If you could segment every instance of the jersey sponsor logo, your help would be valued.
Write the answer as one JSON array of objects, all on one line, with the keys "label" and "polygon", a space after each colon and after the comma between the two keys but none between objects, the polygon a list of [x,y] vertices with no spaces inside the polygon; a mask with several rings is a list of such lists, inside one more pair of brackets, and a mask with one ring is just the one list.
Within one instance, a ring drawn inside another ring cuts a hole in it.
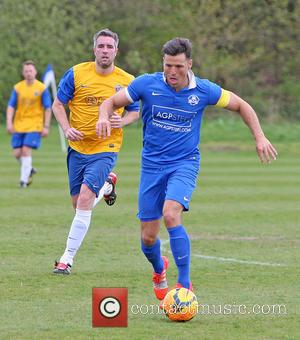
[{"label": "jersey sponsor logo", "polygon": [[153,121],[152,122],[155,126],[172,131],[177,132],[190,132],[192,124],[193,119],[196,114],[196,112],[181,110],[169,107],[165,107],[156,105],[153,105],[152,110],[152,117]]},{"label": "jersey sponsor logo", "polygon": [[26,98],[22,97],[24,98],[20,98],[21,107],[22,106],[27,107],[35,104],[36,100],[37,99],[32,99]]},{"label": "jersey sponsor logo", "polygon": [[152,96],[160,96],[163,94],[156,92],[153,91],[152,94]]},{"label": "jersey sponsor logo", "polygon": [[80,87],[81,88],[88,88],[89,86],[85,84],[81,84]]},{"label": "jersey sponsor logo", "polygon": [[90,106],[98,105],[102,104],[105,99],[106,98],[101,97],[91,96],[87,96],[86,98],[85,96],[85,101],[87,105],[92,105]]},{"label": "jersey sponsor logo", "polygon": [[188,98],[188,103],[193,106],[198,104],[200,100],[198,96],[196,95],[190,95]]}]

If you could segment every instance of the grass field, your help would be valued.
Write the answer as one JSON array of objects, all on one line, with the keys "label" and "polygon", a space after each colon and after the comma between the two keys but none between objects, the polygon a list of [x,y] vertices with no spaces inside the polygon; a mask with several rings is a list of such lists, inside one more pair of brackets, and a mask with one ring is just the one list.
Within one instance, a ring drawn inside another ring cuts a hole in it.
[{"label": "grass field", "polygon": [[[34,166],[39,170],[31,187],[18,189],[19,168],[11,153],[8,136],[2,126],[0,130],[0,253],[0,339],[7,339],[211,339],[300,339],[300,275],[299,271],[300,183],[300,131],[296,124],[265,125],[265,129],[279,151],[278,161],[266,166],[260,164],[254,150],[254,145],[246,128],[234,119],[204,123],[203,131],[202,160],[198,186],[192,200],[190,212],[184,215],[184,224],[190,233],[192,250],[191,276],[199,303],[207,307],[189,323],[172,323],[164,315],[132,313],[130,306],[156,304],[151,285],[151,268],[140,251],[139,223],[136,216],[141,129],[132,126],[126,129],[125,143],[116,168],[119,178],[117,203],[111,208],[101,202],[94,211],[91,227],[74,263],[72,275],[64,277],[52,275],[53,261],[62,255],[73,214],[68,194],[65,156],[60,150],[57,130],[53,126],[50,138],[44,140],[41,150],[34,153]],[[128,328],[92,328],[91,321],[92,287],[129,287],[129,315]],[[176,283],[176,272],[167,241],[167,232],[162,228],[163,251],[171,258],[168,280],[171,286]]]}]

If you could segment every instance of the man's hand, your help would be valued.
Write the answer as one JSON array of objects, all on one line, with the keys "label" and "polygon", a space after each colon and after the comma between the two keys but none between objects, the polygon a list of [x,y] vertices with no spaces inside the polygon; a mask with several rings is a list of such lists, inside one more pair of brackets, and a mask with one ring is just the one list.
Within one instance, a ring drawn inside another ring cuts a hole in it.
[{"label": "man's hand", "polygon": [[12,124],[7,124],[7,125],[6,129],[9,134],[13,134],[15,131]]},{"label": "man's hand", "polygon": [[44,127],[41,133],[42,138],[43,137],[47,137],[49,134],[49,128],[48,127]]},{"label": "man's hand", "polygon": [[111,134],[111,124],[109,120],[104,118],[100,118],[96,124],[96,133],[99,138],[103,138],[104,139],[110,136]]},{"label": "man's hand", "polygon": [[276,158],[278,154],[275,148],[274,147],[266,137],[263,136],[256,140],[256,150],[259,157],[262,163],[269,163],[273,160],[276,160]]},{"label": "man's hand", "polygon": [[68,128],[64,130],[65,137],[69,140],[72,141],[79,141],[83,139],[84,135],[83,133],[79,131],[74,128]]},{"label": "man's hand", "polygon": [[115,112],[114,112],[112,116],[110,118],[111,127],[114,128],[122,128],[124,126],[122,117]]}]

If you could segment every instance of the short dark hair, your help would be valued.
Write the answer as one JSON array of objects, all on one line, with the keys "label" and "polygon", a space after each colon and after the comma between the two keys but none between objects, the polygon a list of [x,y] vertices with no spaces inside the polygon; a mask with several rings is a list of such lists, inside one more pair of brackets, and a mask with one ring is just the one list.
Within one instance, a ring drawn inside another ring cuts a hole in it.
[{"label": "short dark hair", "polygon": [[115,42],[115,46],[118,47],[119,40],[118,35],[118,34],[112,31],[107,28],[106,28],[99,31],[94,35],[93,39],[94,43],[94,47],[96,47],[96,43],[99,36],[106,36],[111,37],[113,38]]},{"label": "short dark hair", "polygon": [[35,63],[31,60],[27,60],[22,63],[22,67],[26,66],[27,65],[33,65],[35,68]]},{"label": "short dark hair", "polygon": [[179,38],[177,37],[167,42],[163,45],[162,52],[164,54],[175,56],[179,54],[184,53],[186,56],[186,58],[191,59],[192,53],[192,44],[189,39],[185,38]]}]

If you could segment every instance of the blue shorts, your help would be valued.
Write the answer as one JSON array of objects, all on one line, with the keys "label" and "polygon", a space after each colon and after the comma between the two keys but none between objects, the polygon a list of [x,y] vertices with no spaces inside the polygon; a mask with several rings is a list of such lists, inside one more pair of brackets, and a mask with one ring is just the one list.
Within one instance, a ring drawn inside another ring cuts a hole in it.
[{"label": "blue shorts", "polygon": [[112,152],[106,152],[88,155],[79,153],[71,148],[69,148],[68,152],[67,161],[69,180],[70,193],[72,196],[79,194],[81,186],[83,183],[87,185],[91,191],[95,193],[97,197],[109,174],[113,168],[116,162],[118,153]]},{"label": "blue shorts", "polygon": [[13,133],[11,141],[11,145],[13,149],[20,148],[24,146],[25,146],[29,147],[33,149],[37,149],[40,147],[41,143],[41,133],[39,132],[29,132],[27,133]]},{"label": "blue shorts", "polygon": [[163,213],[164,200],[173,200],[179,202],[183,207],[183,211],[188,211],[192,194],[196,186],[197,177],[199,170],[199,160],[185,160],[178,163],[157,168],[149,167],[142,167],[141,174],[139,196],[138,203],[139,207],[138,218],[142,221],[150,221],[160,219]]}]

